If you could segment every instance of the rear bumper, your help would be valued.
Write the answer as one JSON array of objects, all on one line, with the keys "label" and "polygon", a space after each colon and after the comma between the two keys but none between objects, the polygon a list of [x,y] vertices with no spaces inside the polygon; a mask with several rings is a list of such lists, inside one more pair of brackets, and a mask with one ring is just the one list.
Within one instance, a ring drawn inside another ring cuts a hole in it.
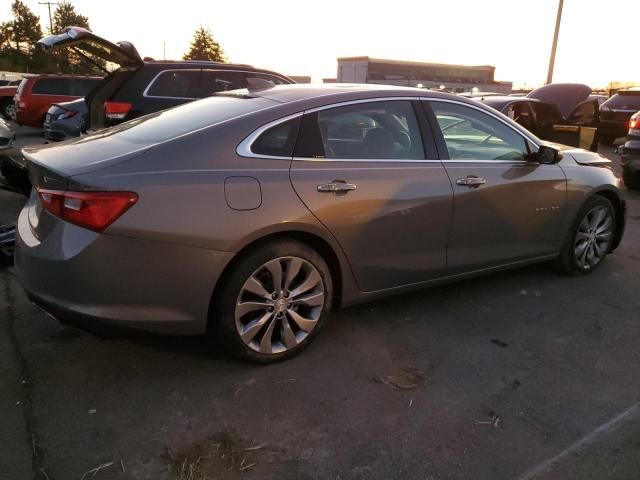
[{"label": "rear bumper", "polygon": [[72,137],[67,136],[65,132],[58,130],[54,130],[49,127],[45,124],[43,132],[44,138],[47,140],[56,142],[65,140]]},{"label": "rear bumper", "polygon": [[600,135],[611,135],[617,138],[626,136],[628,129],[628,123],[626,122],[612,121],[600,120],[599,129]]},{"label": "rear bumper", "polygon": [[165,334],[201,334],[206,332],[209,306],[215,283],[232,254],[164,243],[95,233],[61,221],[57,222],[44,241],[38,240],[33,233],[28,218],[31,200],[21,213],[17,226],[15,261],[17,274],[29,297],[50,314],[66,323],[97,326],[107,324]]}]

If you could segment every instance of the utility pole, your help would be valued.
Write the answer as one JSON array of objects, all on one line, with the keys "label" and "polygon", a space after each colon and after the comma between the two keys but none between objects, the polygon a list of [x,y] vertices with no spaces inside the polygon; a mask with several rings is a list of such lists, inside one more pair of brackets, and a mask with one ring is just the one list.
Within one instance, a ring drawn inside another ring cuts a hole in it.
[{"label": "utility pole", "polygon": [[564,0],[559,0],[556,22],[554,35],[549,65],[547,79],[546,84],[552,83],[556,52],[558,39],[561,20],[563,6]]},{"label": "utility pole", "polygon": [[60,3],[47,1],[48,2],[39,2],[40,5],[47,5],[48,7],[49,18],[50,24],[50,34],[53,34],[52,15],[51,9],[51,5],[57,5]]}]

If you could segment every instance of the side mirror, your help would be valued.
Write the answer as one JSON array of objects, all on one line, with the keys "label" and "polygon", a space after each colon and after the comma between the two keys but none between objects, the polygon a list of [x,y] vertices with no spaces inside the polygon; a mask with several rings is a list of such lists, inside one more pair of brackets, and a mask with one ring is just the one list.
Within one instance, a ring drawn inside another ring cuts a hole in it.
[{"label": "side mirror", "polygon": [[534,155],[535,160],[542,164],[555,164],[559,162],[561,158],[560,152],[554,148],[544,145],[543,145],[539,147],[539,150]]}]

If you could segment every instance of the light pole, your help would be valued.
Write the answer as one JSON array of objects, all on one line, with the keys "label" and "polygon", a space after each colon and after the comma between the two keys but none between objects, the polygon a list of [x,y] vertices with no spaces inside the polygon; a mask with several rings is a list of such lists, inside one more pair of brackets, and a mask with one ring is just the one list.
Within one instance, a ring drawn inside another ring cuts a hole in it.
[{"label": "light pole", "polygon": [[550,59],[547,78],[546,84],[552,83],[553,74],[557,44],[558,39],[561,20],[563,5],[564,0],[559,0],[555,29]]}]

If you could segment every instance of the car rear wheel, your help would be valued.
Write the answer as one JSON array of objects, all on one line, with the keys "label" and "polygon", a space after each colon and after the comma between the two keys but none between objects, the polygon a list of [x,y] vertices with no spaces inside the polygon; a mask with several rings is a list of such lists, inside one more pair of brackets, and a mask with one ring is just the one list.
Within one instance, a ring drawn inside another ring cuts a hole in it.
[{"label": "car rear wheel", "polygon": [[611,249],[616,229],[616,213],[610,201],[604,197],[596,195],[588,200],[579,211],[566,238],[564,245],[556,264],[564,272],[574,275],[581,275],[594,271],[602,262]]},{"label": "car rear wheel", "polygon": [[15,107],[13,101],[10,99],[5,98],[5,99],[0,100],[0,114],[4,119],[8,120],[12,120],[13,115],[15,111]]},{"label": "car rear wheel", "polygon": [[265,364],[280,361],[295,355],[307,345],[317,333],[331,304],[333,294],[331,277],[327,265],[317,252],[303,244],[288,239],[262,245],[242,258],[234,267],[231,274],[222,281],[226,282],[214,301],[212,328],[218,341],[230,354],[242,360]]},{"label": "car rear wheel", "polygon": [[640,189],[640,171],[633,172],[627,168],[622,168],[623,176],[623,180],[624,184],[627,188],[635,190]]}]

